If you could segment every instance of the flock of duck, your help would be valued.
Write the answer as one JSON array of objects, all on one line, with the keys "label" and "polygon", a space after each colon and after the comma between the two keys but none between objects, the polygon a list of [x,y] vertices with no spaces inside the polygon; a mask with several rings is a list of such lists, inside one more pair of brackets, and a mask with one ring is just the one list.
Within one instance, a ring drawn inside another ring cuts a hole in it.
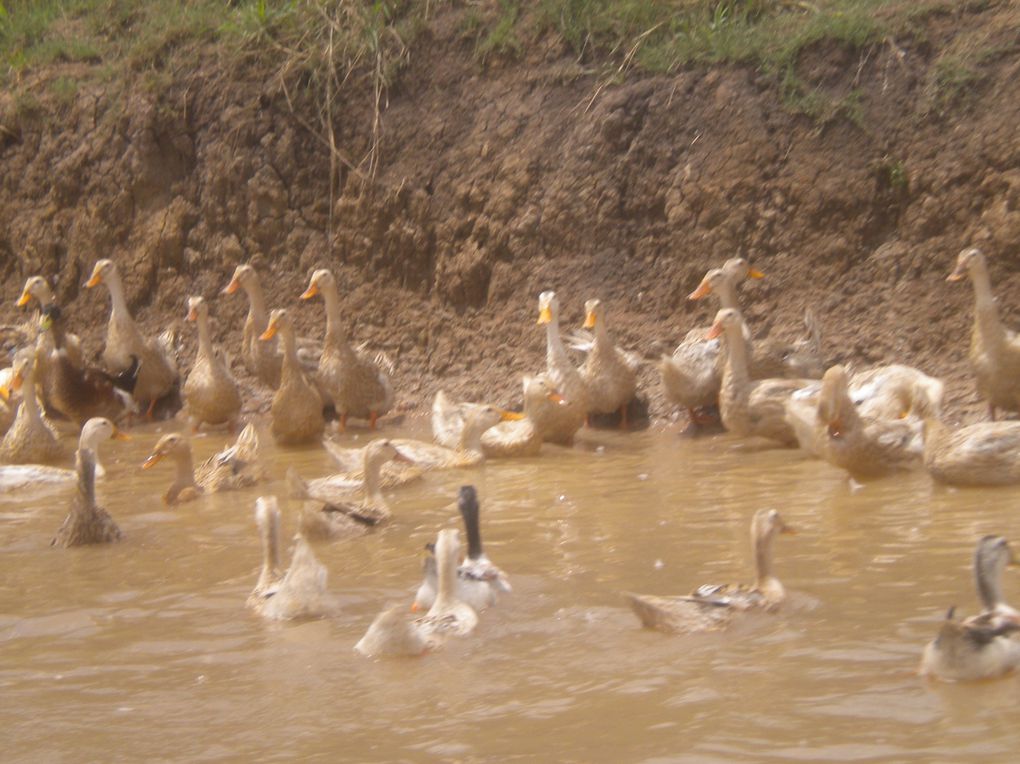
[{"label": "flock of duck", "polygon": [[[311,543],[359,537],[392,517],[382,490],[410,483],[428,470],[476,466],[488,458],[538,454],[544,442],[568,445],[593,414],[617,414],[624,429],[642,359],[614,345],[600,300],[586,301],[584,330],[566,338],[587,359],[577,368],[560,333],[558,300],[552,291],[539,295],[537,321],[547,329],[546,369],[523,380],[523,412],[436,395],[431,418],[434,441],[378,438],[359,450],[344,448],[325,436],[327,414],[334,412],[340,432],[355,417],[375,430],[394,402],[389,358],[352,345],[345,329],[336,282],[329,270],[316,269],[300,299],[323,298],[326,328],[321,343],[298,337],[287,309],[268,310],[257,274],[250,265],[239,265],[222,291],[226,296],[243,289],[250,302],[239,354],[250,376],[274,391],[269,414],[271,435],[280,446],[320,442],[337,466],[337,473],[310,480],[288,471],[286,483],[291,496],[302,500],[298,536],[286,571],[280,560],[280,508],[275,495],[257,498],[254,514],[263,545],[263,567],[247,605],[268,619],[320,616],[328,609],[325,568],[316,557]],[[939,482],[957,485],[1000,485],[1020,482],[1020,421],[995,421],[996,409],[1020,411],[1020,339],[1000,323],[984,255],[973,247],[960,253],[948,280],[971,279],[976,301],[970,356],[980,393],[988,402],[991,421],[953,429],[941,421],[943,382],[909,366],[891,365],[855,372],[838,365],[823,371],[816,322],[807,314],[808,338],[794,343],[756,342],[739,308],[737,288],[744,279],[762,277],[743,257],[708,272],[690,299],[716,296],[721,304],[712,326],[695,329],[658,364],[666,399],[687,409],[694,432],[714,420],[736,436],[763,438],[819,456],[859,481],[922,466]],[[106,285],[112,308],[99,365],[86,360],[79,338],[67,331],[53,292],[42,276],[29,277],[17,305],[38,302],[39,316],[25,325],[11,367],[0,371],[0,486],[3,490],[78,484],[68,515],[52,542],[61,547],[116,541],[122,534],[113,518],[95,502],[95,480],[104,474],[98,453],[102,440],[128,437],[114,423],[181,412],[194,433],[203,427],[239,427],[243,400],[228,359],[214,345],[207,302],[200,296],[187,299],[187,319],[197,324],[197,353],[182,383],[174,334],[146,337],[131,316],[116,264],[100,259],[85,286]],[[411,606],[394,606],[379,614],[355,648],[364,655],[419,654],[473,630],[480,614],[511,588],[506,575],[482,551],[477,491],[465,485],[457,498],[468,544],[463,556],[459,530],[441,529],[424,562],[424,580]],[[1015,560],[1005,538],[988,535],[976,545],[974,569],[982,612],[960,620],[951,608],[938,635],[925,649],[920,672],[952,680],[999,676],[1020,665],[1020,613],[1003,602],[999,576]],[[774,536],[794,532],[775,509],[756,511],[750,527],[758,575],[751,585],[704,586],[685,596],[626,595],[643,625],[675,634],[722,628],[746,611],[774,612],[787,596],[772,567]],[[254,485],[265,478],[255,426],[248,422],[232,445],[195,467],[186,431],[160,436],[142,467],[148,470],[166,459],[174,464],[174,479],[162,499],[172,506],[207,494]],[[52,419],[81,431],[73,470],[48,465],[66,457]]]}]

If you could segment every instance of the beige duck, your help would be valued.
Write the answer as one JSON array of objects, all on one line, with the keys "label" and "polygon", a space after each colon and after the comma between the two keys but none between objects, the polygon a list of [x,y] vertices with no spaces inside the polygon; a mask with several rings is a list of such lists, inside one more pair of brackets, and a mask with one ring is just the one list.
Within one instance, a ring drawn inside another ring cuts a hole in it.
[{"label": "beige duck", "polygon": [[1020,411],[1020,338],[1001,323],[992,289],[985,256],[978,248],[967,248],[959,254],[955,268],[946,280],[957,281],[969,275],[974,289],[975,309],[969,356],[976,379],[979,394],[988,401],[990,418],[994,421],[996,409],[1001,408],[1011,411]]},{"label": "beige duck", "polygon": [[979,541],[974,554],[974,571],[977,590],[983,606],[981,614],[961,621],[954,619],[955,607],[950,609],[937,637],[925,647],[919,673],[951,681],[962,681],[995,678],[1011,671],[1020,664],[1020,642],[1010,639],[1010,635],[1020,630],[1020,613],[1004,602],[1001,589],[1001,578],[1004,568],[1017,564],[1007,540],[1001,536],[987,535]]},{"label": "beige duck", "polygon": [[929,418],[925,423],[923,459],[925,467],[934,479],[943,483],[960,486],[985,486],[1020,484],[1020,422],[1010,421],[976,423],[953,430],[935,418]]},{"label": "beige duck", "polygon": [[382,367],[390,365],[382,356],[373,357],[350,346],[340,315],[339,296],[335,279],[329,270],[321,269],[313,273],[308,287],[300,298],[306,300],[321,294],[325,305],[326,325],[324,342],[316,378],[331,399],[339,417],[341,430],[345,429],[348,416],[369,420],[370,428],[374,429],[378,417],[387,413],[392,406],[394,395],[387,371]]},{"label": "beige duck", "polygon": [[[15,491],[30,491],[34,493],[41,490],[58,489],[76,482],[79,476],[77,470],[38,464],[19,464],[15,465],[0,465],[0,492]],[[118,429],[108,418],[94,418],[86,422],[80,433],[78,450],[89,450],[92,454],[95,476],[100,478],[105,475],[105,470],[100,462],[98,449],[101,442],[113,438],[120,440],[130,440],[130,437]]]},{"label": "beige duck", "polygon": [[243,288],[249,301],[249,310],[244,323],[242,336],[241,357],[248,371],[263,383],[274,389],[279,386],[282,366],[282,356],[275,338],[264,341],[259,340],[268,327],[269,317],[263,292],[257,274],[250,264],[241,264],[236,267],[229,284],[221,291],[228,296]]},{"label": "beige duck", "polygon": [[282,445],[294,445],[319,441],[324,430],[323,407],[322,400],[316,388],[307,378],[298,358],[295,332],[289,315],[283,308],[272,311],[266,330],[260,336],[261,341],[271,341],[279,332],[283,347],[283,364],[280,381],[271,404],[271,431],[276,442]]},{"label": "beige duck", "polygon": [[539,312],[538,324],[546,327],[546,368],[544,375],[563,396],[565,400],[564,405],[552,407],[544,425],[543,441],[570,446],[578,429],[584,424],[587,413],[587,395],[585,382],[569,357],[561,337],[559,321],[559,302],[554,291],[544,291],[538,297]]},{"label": "beige duck", "polygon": [[922,423],[913,420],[873,418],[861,416],[849,393],[848,375],[844,367],[838,365],[830,368],[823,377],[815,411],[814,434],[814,449],[817,454],[833,465],[849,472],[852,477],[859,479],[878,477],[920,466],[923,454],[923,440]]},{"label": "beige duck", "polygon": [[585,302],[586,317],[583,328],[593,330],[594,338],[586,359],[580,370],[580,374],[585,383],[589,413],[606,414],[620,411],[620,428],[628,427],[627,408],[636,391],[636,381],[637,359],[621,352],[614,344],[607,330],[602,302],[598,299],[592,299]]},{"label": "beige duck", "polygon": [[265,474],[259,463],[259,445],[257,433],[253,425],[249,423],[241,432],[234,444],[215,454],[194,470],[190,442],[184,434],[171,433],[161,437],[142,466],[145,470],[150,469],[166,457],[172,458],[176,466],[175,480],[162,498],[169,505],[193,500],[202,495],[247,487],[256,484]]},{"label": "beige duck", "polygon": [[203,423],[213,425],[236,423],[242,404],[239,388],[222,357],[216,353],[212,341],[207,304],[203,298],[193,296],[188,299],[187,321],[196,322],[198,333],[198,345],[195,360],[184,383],[183,394],[193,428],[196,432]]},{"label": "beige duck", "polygon": [[[56,305],[56,298],[49,284],[42,276],[34,275],[27,279],[21,295],[16,303],[18,307],[23,307],[29,304],[33,299],[37,301],[41,318],[41,310]],[[83,356],[79,336],[67,332],[64,339],[64,345],[67,352],[68,358],[73,365],[80,368],[83,366]],[[53,349],[44,344],[41,349],[46,350]]]},{"label": "beige duck", "polygon": [[138,375],[134,387],[133,396],[140,406],[147,406],[147,416],[151,418],[156,404],[162,398],[173,392],[179,383],[179,373],[171,350],[162,339],[147,339],[141,333],[128,308],[121,277],[116,266],[111,260],[103,259],[97,262],[85,286],[90,289],[101,283],[106,285],[111,299],[111,311],[102,358],[107,370],[116,375],[130,367],[136,358],[139,365]]},{"label": "beige duck", "polygon": [[11,390],[21,392],[21,402],[14,420],[0,442],[0,462],[10,464],[45,463],[58,461],[64,457],[65,452],[53,427],[43,413],[38,402],[35,372],[36,350],[29,348],[21,351],[16,355],[12,367]]},{"label": "beige duck", "polygon": [[319,617],[330,614],[333,609],[327,590],[328,571],[318,560],[308,543],[301,535],[297,536],[289,568],[281,574],[280,553],[280,512],[276,496],[260,496],[255,503],[255,518],[262,542],[263,564],[255,587],[247,599],[247,606],[268,620],[287,620]]},{"label": "beige duck", "polygon": [[[481,612],[496,603],[500,594],[511,591],[511,586],[505,573],[489,559],[482,547],[477,492],[473,485],[461,486],[458,497],[458,508],[464,523],[468,544],[467,556],[457,569],[456,596],[477,612]],[[438,569],[435,557],[430,553],[425,555],[423,567],[424,579],[417,591],[412,608],[414,612],[430,609],[438,592]],[[429,545],[428,553],[434,548]]]},{"label": "beige duck", "polygon": [[[364,488],[365,473],[364,468],[367,446],[359,448],[346,448],[328,439],[323,439],[322,444],[339,472],[310,481],[310,485],[320,484],[339,491],[353,492]],[[380,486],[385,489],[399,487],[420,480],[425,474],[424,469],[410,460],[388,461],[382,467],[380,474]]]},{"label": "beige duck", "polygon": [[0,437],[7,432],[14,420],[18,404],[18,401],[13,398],[11,388],[13,376],[13,371],[12,367],[6,367],[0,370]]},{"label": "beige duck", "polygon": [[626,595],[632,608],[644,626],[672,633],[686,633],[726,628],[738,614],[754,610],[770,612],[779,608],[787,596],[783,585],[773,573],[773,540],[777,533],[795,533],[775,509],[760,509],[753,515],[751,526],[751,536],[755,557],[757,577],[753,585],[703,585],[687,596],[665,597],[630,594]]},{"label": "beige duck", "polygon": [[72,501],[70,510],[50,545],[65,548],[93,544],[107,543],[118,540],[123,536],[119,527],[106,510],[96,504],[95,493],[95,460],[93,452],[85,448],[79,448],[76,457],[76,466],[78,478],[78,491]]},{"label": "beige duck", "polygon": [[759,436],[771,439],[787,446],[797,446],[797,435],[786,418],[786,401],[800,391],[817,391],[819,384],[816,380],[798,379],[770,379],[750,381],[746,344],[742,340],[743,319],[737,309],[721,309],[709,334],[710,339],[725,333],[727,340],[725,344],[726,358],[719,396],[720,415],[724,426],[727,430],[741,437]]},{"label": "beige duck", "polygon": [[[542,374],[536,377],[525,376],[523,380],[523,415],[496,409],[502,421],[492,426],[492,407],[469,403],[452,403],[442,392],[438,393],[433,405],[432,418],[433,437],[446,448],[453,448],[470,460],[469,462],[449,463],[445,466],[466,466],[478,462],[474,448],[475,436],[480,435],[481,454],[486,458],[533,456],[539,454],[543,440],[542,435],[551,408],[564,405],[565,400]],[[405,442],[398,441],[401,448],[417,463],[422,464],[414,450],[405,447]]]},{"label": "beige duck", "polygon": [[469,635],[478,623],[477,613],[468,605],[457,598],[457,569],[461,548],[458,530],[445,529],[439,532],[435,545],[435,553],[438,570],[438,584],[436,597],[431,607],[424,616],[410,621],[395,608],[388,609],[375,619],[364,636],[355,646],[356,651],[367,656],[418,655],[441,644],[449,637]]},{"label": "beige duck", "polygon": [[388,503],[382,493],[380,472],[383,465],[390,460],[409,461],[392,442],[384,439],[377,439],[365,447],[363,468],[364,480],[363,496],[359,499],[348,490],[341,489],[322,481],[305,482],[292,470],[288,472],[288,481],[293,497],[318,505],[306,508],[301,520],[301,530],[304,535],[313,540],[327,539],[332,540],[362,534],[367,528],[388,522],[392,515]]}]

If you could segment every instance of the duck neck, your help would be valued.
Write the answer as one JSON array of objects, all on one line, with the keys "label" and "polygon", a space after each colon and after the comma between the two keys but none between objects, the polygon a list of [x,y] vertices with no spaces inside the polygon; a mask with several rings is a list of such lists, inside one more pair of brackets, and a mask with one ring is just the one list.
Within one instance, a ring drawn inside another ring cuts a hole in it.
[{"label": "duck neck", "polygon": [[265,299],[260,284],[256,281],[242,284],[249,301],[249,306],[248,319],[252,324],[256,332],[260,335],[265,329],[268,324],[268,314],[266,308]]},{"label": "duck neck", "polygon": [[198,356],[204,355],[207,359],[212,360],[214,356],[209,324],[208,315],[203,311],[198,313],[197,318],[197,325],[199,342],[198,343]]},{"label": "duck neck", "polygon": [[459,450],[465,452],[480,452],[482,449],[481,439],[484,432],[488,429],[483,421],[478,417],[469,417],[466,422],[461,432],[459,443]]},{"label": "duck neck", "polygon": [[326,319],[325,342],[343,346],[348,342],[341,318],[338,293],[335,285],[330,283],[319,287],[325,305]]},{"label": "duck neck", "polygon": [[759,589],[768,583],[774,580],[773,569],[772,546],[773,533],[769,533],[762,535],[758,535],[756,531],[753,531],[752,539],[754,547],[757,578],[756,584]]},{"label": "duck neck", "polygon": [[279,514],[271,513],[266,516],[266,521],[261,529],[262,533],[263,563],[259,579],[256,585],[257,590],[267,588],[279,575],[280,560],[279,547]]},{"label": "duck neck", "polygon": [[34,360],[27,364],[23,374],[22,387],[22,401],[21,405],[24,409],[26,418],[30,421],[41,421],[41,413],[37,397],[37,391],[35,381],[35,373],[34,366],[35,362]]},{"label": "duck neck", "polygon": [[452,556],[444,556],[443,560],[437,558],[437,571],[438,577],[436,599],[432,609],[440,609],[445,606],[452,605],[456,600],[457,559]]},{"label": "duck neck", "polygon": [[382,494],[381,487],[381,470],[382,464],[376,455],[365,452],[363,472],[364,474],[364,489],[366,497],[370,502],[377,506],[386,506],[386,502]]},{"label": "duck neck", "polygon": [[749,361],[747,347],[742,334],[742,327],[736,323],[726,327],[725,341],[727,356],[725,370],[732,382],[745,387],[749,382]]},{"label": "duck neck", "polygon": [[477,505],[465,507],[461,507],[461,512],[465,527],[468,545],[467,556],[469,560],[476,560],[482,557],[483,553],[482,543],[480,531],[479,510]]},{"label": "duck neck", "polygon": [[131,315],[126,301],[123,284],[119,272],[113,267],[104,279],[106,285],[111,299],[111,311],[113,316],[122,319],[131,319]]},{"label": "duck neck", "polygon": [[286,326],[279,329],[278,333],[281,339],[283,354],[283,368],[288,374],[300,371],[300,364],[297,353],[296,340],[292,326]]},{"label": "duck neck", "polygon": [[989,274],[985,263],[976,264],[969,273],[973,287],[975,299],[975,316],[974,329],[988,342],[997,339],[1003,335],[1002,327],[999,320],[997,307],[992,290]]},{"label": "duck neck", "polygon": [[174,483],[174,488],[178,493],[185,488],[194,487],[198,487],[194,475],[192,456],[190,448],[183,448],[175,454],[174,459],[176,467],[176,475]]},{"label": "duck neck", "polygon": [[986,611],[995,610],[997,606],[1003,604],[1004,600],[1001,589],[1001,571],[978,554],[975,559],[975,576],[978,593]]},{"label": "duck neck", "polygon": [[739,309],[735,280],[731,278],[724,278],[718,286],[716,290],[721,308],[728,309]]},{"label": "duck neck", "polygon": [[547,350],[547,364],[550,368],[560,365],[565,361],[569,361],[560,333],[558,313],[552,310],[550,319],[546,326]]},{"label": "duck neck", "polygon": [[84,510],[95,506],[95,473],[96,465],[94,452],[88,448],[80,447],[78,453],[78,489],[80,508]]}]

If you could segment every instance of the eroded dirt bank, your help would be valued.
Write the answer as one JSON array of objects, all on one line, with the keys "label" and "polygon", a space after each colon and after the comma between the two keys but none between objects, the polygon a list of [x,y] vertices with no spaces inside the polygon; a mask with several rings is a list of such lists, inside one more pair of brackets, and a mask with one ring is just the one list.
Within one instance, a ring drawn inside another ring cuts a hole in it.
[{"label": "eroded dirt bank", "polygon": [[[290,102],[277,84],[249,71],[222,66],[211,52],[156,93],[141,81],[126,98],[97,83],[81,88],[69,103],[45,103],[29,113],[8,94],[1,96],[0,323],[21,319],[14,303],[26,276],[39,272],[55,280],[72,325],[98,350],[108,309],[105,293],[80,289],[95,259],[110,256],[122,266],[131,308],[149,330],[183,320],[188,293],[210,297],[216,329],[229,352],[238,352],[244,299],[217,296],[237,262],[250,261],[262,272],[272,304],[293,308],[306,335],[321,332],[322,306],[298,301],[311,269],[327,265],[337,272],[353,337],[388,352],[396,361],[399,402],[404,410],[424,410],[439,386],[473,398],[519,399],[520,376],[543,365],[545,335],[535,324],[537,293],[552,287],[561,296],[565,326],[581,324],[583,300],[601,295],[619,342],[654,360],[694,325],[709,321],[709,307],[685,300],[707,268],[739,252],[768,275],[744,290],[745,309],[756,335],[798,335],[804,306],[819,313],[829,362],[910,362],[948,379],[951,411],[966,415],[977,409],[966,362],[972,296],[969,287],[944,281],[960,248],[975,243],[987,252],[1004,319],[1020,325],[1020,135],[1020,85],[1015,10],[989,3],[983,10],[928,17],[924,42],[890,40],[863,50],[809,48],[798,62],[798,76],[841,109],[823,121],[796,114],[782,101],[775,78],[742,67],[691,71],[608,84],[581,71],[568,52],[552,44],[516,62],[480,67],[448,22],[438,19],[383,105],[374,179],[342,166],[330,216],[329,152],[315,124],[314,105]],[[932,61],[961,35],[979,33],[992,51],[978,78],[947,95],[933,90]],[[360,161],[372,144],[374,93],[351,87],[333,118],[339,155]],[[654,416],[669,416],[651,363],[642,380]],[[64,73],[58,63],[39,80]]]}]

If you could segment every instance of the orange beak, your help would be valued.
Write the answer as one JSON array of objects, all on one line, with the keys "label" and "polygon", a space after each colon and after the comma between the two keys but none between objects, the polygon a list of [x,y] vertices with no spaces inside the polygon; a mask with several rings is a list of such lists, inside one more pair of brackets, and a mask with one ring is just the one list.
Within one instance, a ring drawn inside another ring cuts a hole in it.
[{"label": "orange beak", "polygon": [[118,440],[124,441],[128,441],[132,440],[131,436],[127,434],[118,428],[114,427],[111,438]]},{"label": "orange beak", "polygon": [[410,612],[415,613],[420,612],[421,608],[416,601],[410,606]]},{"label": "orange beak", "polygon": [[540,309],[539,316],[537,324],[541,325],[550,323],[552,319],[551,311],[549,307],[545,306]]},{"label": "orange beak", "polygon": [[100,284],[102,280],[100,272],[98,268],[95,268],[91,275],[89,279],[85,284],[85,288],[92,288]]},{"label": "orange beak", "polygon": [[951,274],[945,280],[953,282],[961,280],[965,277],[966,273],[966,269],[963,265],[958,263]]},{"label": "orange beak", "polygon": [[563,396],[556,392],[552,392],[547,395],[547,398],[549,401],[558,405],[566,405],[567,403],[566,399],[563,398]]},{"label": "orange beak", "polygon": [[503,410],[501,413],[501,421],[518,421],[524,419],[524,414],[522,413]]},{"label": "orange beak", "polygon": [[16,303],[17,307],[22,307],[28,304],[32,298],[31,294],[28,290],[24,290],[20,297]]},{"label": "orange beak", "polygon": [[197,321],[197,311],[194,307],[190,308],[187,315],[187,320],[192,322]]},{"label": "orange beak", "polygon": [[706,336],[706,339],[714,339],[720,336],[723,332],[723,326],[719,323],[714,323],[705,336]]},{"label": "orange beak", "polygon": [[310,299],[314,297],[319,294],[319,290],[317,284],[313,282],[300,296],[300,299],[305,300]]},{"label": "orange beak", "polygon": [[6,386],[0,386],[0,397],[4,402],[9,401],[10,396],[10,392]]},{"label": "orange beak", "polygon": [[23,378],[20,372],[15,372],[11,380],[10,389],[16,392],[21,390],[23,383]]},{"label": "orange beak", "polygon": [[144,470],[148,470],[158,463],[163,458],[163,454],[157,453],[153,453],[146,459],[141,468]]},{"label": "orange beak", "polygon": [[798,535],[798,531],[793,527],[784,524],[780,529],[779,532],[783,534],[792,535]]},{"label": "orange beak", "polygon": [[228,295],[234,294],[241,287],[239,280],[236,278],[232,278],[228,285],[222,290],[222,293]]},{"label": "orange beak", "polygon": [[586,314],[586,319],[582,327],[586,329],[591,329],[595,327],[596,323],[596,316],[592,311]]},{"label": "orange beak", "polygon": [[277,323],[271,322],[266,329],[259,337],[260,340],[265,341],[272,339],[276,335],[277,331]]},{"label": "orange beak", "polygon": [[689,294],[688,299],[693,300],[699,300],[705,297],[711,293],[711,286],[707,279],[703,279],[697,288]]},{"label": "orange beak", "polygon": [[755,269],[751,268],[748,272],[747,277],[754,279],[762,279],[766,276],[764,273]]}]

